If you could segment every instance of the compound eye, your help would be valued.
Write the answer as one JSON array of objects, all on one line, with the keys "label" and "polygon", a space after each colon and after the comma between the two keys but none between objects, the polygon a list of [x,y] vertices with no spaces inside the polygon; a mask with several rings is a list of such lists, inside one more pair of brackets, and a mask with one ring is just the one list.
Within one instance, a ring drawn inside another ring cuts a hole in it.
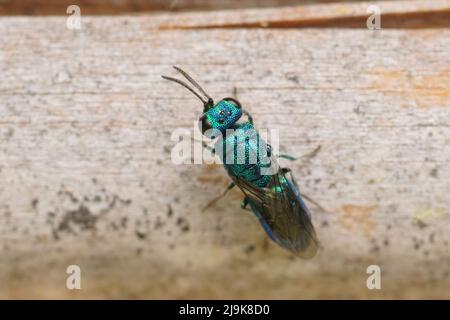
[{"label": "compound eye", "polygon": [[201,130],[203,134],[208,130],[212,129],[212,127],[210,123],[205,115],[204,115],[198,120],[200,120],[201,126]]},{"label": "compound eye", "polygon": [[225,98],[222,100],[229,102],[230,102],[236,106],[237,108],[242,109],[242,107],[239,101],[233,98],[229,97]]}]

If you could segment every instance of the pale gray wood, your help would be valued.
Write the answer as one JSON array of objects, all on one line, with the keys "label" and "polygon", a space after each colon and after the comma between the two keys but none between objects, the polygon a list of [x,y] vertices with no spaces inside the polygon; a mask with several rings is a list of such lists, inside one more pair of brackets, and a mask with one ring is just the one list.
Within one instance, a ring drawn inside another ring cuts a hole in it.
[{"label": "pale gray wood", "polygon": [[171,13],[167,15],[167,19],[160,22],[159,27],[163,29],[215,28],[300,28],[323,27],[366,28],[368,18],[377,11],[380,15],[381,28],[425,28],[450,27],[450,0],[436,0],[432,1],[412,0],[403,0],[401,1],[366,1],[289,6],[277,8],[257,8],[241,10],[224,10],[220,11],[184,13],[178,14]]},{"label": "pale gray wood", "polygon": [[[152,17],[118,17],[84,18],[81,31],[67,30],[64,18],[14,18],[0,19],[0,149],[0,298],[38,297],[189,298],[408,298],[429,297],[449,298],[450,184],[450,103],[448,85],[450,79],[449,30],[370,31],[366,30],[229,30],[155,31]],[[173,165],[170,159],[171,133],[178,128],[191,130],[202,109],[197,99],[182,88],[161,79],[160,74],[174,75],[173,63],[187,69],[215,99],[231,95],[236,87],[238,98],[254,117],[257,127],[280,129],[282,152],[301,156],[322,145],[320,153],[308,162],[289,163],[304,192],[327,209],[324,213],[311,205],[322,248],[318,256],[310,261],[298,260],[269,242],[254,216],[240,209],[241,194],[235,190],[210,211],[200,212],[203,205],[223,191],[229,180],[221,167],[202,165]],[[67,291],[65,268],[72,263],[82,266],[82,291]],[[382,291],[371,291],[366,288],[366,268],[373,263],[382,268]]]}]

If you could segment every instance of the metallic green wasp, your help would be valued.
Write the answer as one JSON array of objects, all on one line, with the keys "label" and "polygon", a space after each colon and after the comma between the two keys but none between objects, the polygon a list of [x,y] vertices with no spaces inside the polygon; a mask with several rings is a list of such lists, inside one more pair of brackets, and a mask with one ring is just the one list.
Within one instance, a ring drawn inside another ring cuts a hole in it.
[{"label": "metallic green wasp", "polygon": [[[201,131],[207,137],[215,140],[214,148],[208,148],[214,153],[219,156],[232,181],[222,196],[237,185],[245,195],[241,207],[245,208],[249,207],[253,212],[270,238],[277,244],[303,258],[312,258],[318,251],[318,240],[311,219],[311,215],[304,201],[290,169],[278,167],[278,157],[273,155],[270,147],[260,136],[249,113],[243,109],[239,101],[233,98],[224,98],[217,103],[185,72],[177,67],[173,67],[180,73],[195,87],[193,89],[185,82],[175,78],[163,76],[164,79],[176,82],[189,90],[203,102],[203,113],[199,120]],[[242,115],[246,115],[246,120],[242,120]],[[293,157],[283,156],[289,159]]]}]

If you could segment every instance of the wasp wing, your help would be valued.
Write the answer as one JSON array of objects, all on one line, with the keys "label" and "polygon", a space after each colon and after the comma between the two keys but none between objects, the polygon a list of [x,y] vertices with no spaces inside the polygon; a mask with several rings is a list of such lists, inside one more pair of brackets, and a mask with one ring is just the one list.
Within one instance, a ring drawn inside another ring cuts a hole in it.
[{"label": "wasp wing", "polygon": [[284,248],[303,258],[312,258],[317,253],[318,247],[318,240],[311,219],[311,214],[303,201],[295,181],[292,176],[288,178],[282,169],[273,175],[269,184],[266,188],[260,188],[247,181],[241,177],[233,177],[234,181],[245,194],[252,209],[270,238]]}]

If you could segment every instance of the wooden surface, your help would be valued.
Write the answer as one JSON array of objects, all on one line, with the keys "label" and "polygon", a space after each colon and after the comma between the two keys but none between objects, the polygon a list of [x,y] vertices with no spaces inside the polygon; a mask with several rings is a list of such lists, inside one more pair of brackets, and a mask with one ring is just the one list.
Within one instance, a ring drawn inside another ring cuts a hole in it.
[{"label": "wooden surface", "polygon": [[350,2],[328,4],[308,5],[290,7],[240,10],[236,11],[226,10],[207,13],[201,12],[197,13],[169,14],[165,20],[160,22],[160,29],[241,28],[358,28],[367,28],[367,18],[374,13],[373,9],[368,11],[369,7],[376,5],[380,11],[383,29],[392,28],[423,28],[450,27],[450,0],[437,0],[431,1],[413,0],[409,1],[381,1],[377,2],[361,1],[356,3]]},{"label": "wooden surface", "polygon": [[[450,32],[447,28],[370,31],[366,29],[263,29],[158,30],[158,22],[167,16],[145,16],[137,17],[83,17],[81,31],[67,30],[64,17],[31,18],[19,17],[0,19],[0,148],[0,298],[415,298],[450,298],[450,196],[450,118]],[[159,78],[161,74],[173,75],[171,65],[180,65],[192,73],[213,97],[220,98],[236,92],[243,105],[252,113],[259,128],[279,128],[281,151],[295,155],[306,154],[320,145],[322,150],[310,161],[289,163],[305,193],[327,208],[325,213],[311,206],[322,247],[316,259],[301,261],[272,244],[252,215],[240,209],[241,193],[234,191],[210,210],[202,213],[201,208],[224,189],[229,180],[220,166],[194,165],[174,165],[170,159],[172,131],[181,127],[191,132],[203,106],[188,92]],[[78,264],[82,271],[82,291],[65,289],[67,265]],[[368,290],[366,268],[374,263],[382,269],[382,290]]]},{"label": "wooden surface", "polygon": [[90,0],[78,0],[75,2],[71,0],[0,0],[0,15],[64,15],[67,7],[73,4],[77,4],[82,10],[83,14],[98,15],[113,14],[136,13],[161,11],[177,11],[200,10],[204,11],[226,9],[228,10],[235,9],[262,7],[272,7],[324,3],[359,1],[360,0],[264,0],[98,0],[94,1]]}]

